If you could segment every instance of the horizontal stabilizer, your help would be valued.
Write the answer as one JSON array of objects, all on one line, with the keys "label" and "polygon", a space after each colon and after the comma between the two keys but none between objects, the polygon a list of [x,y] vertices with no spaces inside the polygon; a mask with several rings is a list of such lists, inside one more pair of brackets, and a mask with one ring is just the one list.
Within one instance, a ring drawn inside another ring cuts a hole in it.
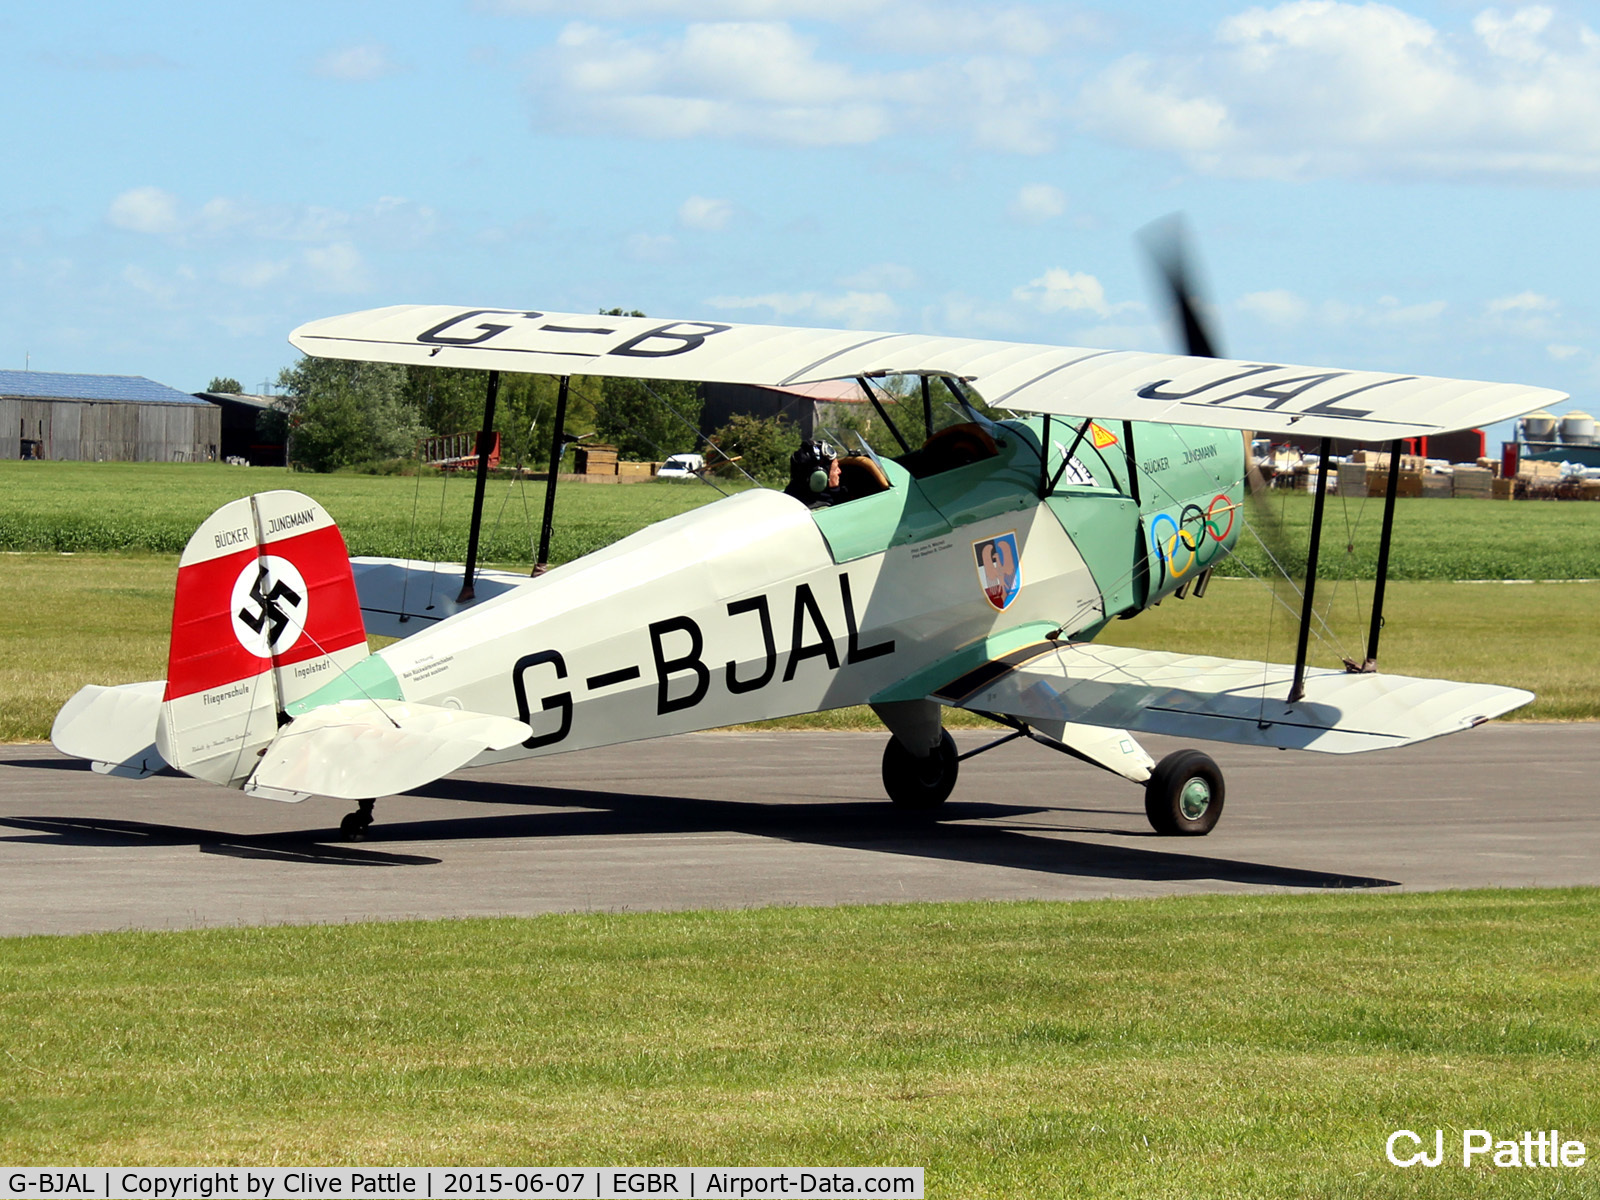
[{"label": "horizontal stabilizer", "polygon": [[51,740],[56,749],[69,756],[91,760],[99,773],[139,778],[157,772],[168,765],[154,745],[166,683],[165,679],[114,686],[87,685],[74,694],[56,715],[51,732]]},{"label": "horizontal stabilizer", "polygon": [[1334,753],[1353,753],[1409,744],[1473,727],[1529,702],[1534,694],[1517,688],[1315,668],[1306,672],[1304,699],[1291,704],[1285,699],[1294,677],[1292,666],[1126,648],[1045,641],[956,677],[933,693],[932,698],[948,705],[1011,715],[1034,722],[1066,721],[1180,737]]},{"label": "horizontal stabilizer", "polygon": [[296,719],[282,729],[265,752],[244,789],[248,793],[276,799],[297,799],[312,795],[361,800],[404,792],[453,772],[484,751],[505,749],[533,735],[530,726],[509,718],[421,704],[397,702],[377,704],[369,700],[352,700],[324,706]]},{"label": "horizontal stabilizer", "polygon": [[477,568],[474,573],[474,599],[462,603],[458,598],[465,568],[458,564],[360,556],[350,560],[366,633],[402,639],[489,599],[534,582],[528,574]]}]

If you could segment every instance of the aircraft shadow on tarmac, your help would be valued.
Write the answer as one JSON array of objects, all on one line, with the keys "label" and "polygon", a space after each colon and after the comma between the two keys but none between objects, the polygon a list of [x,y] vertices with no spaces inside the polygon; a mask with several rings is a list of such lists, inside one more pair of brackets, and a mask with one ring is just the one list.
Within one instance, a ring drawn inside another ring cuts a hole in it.
[{"label": "aircraft shadow on tarmac", "polygon": [[[1119,833],[1102,828],[1058,826],[1048,829],[963,823],[1063,810],[989,803],[946,803],[937,821],[896,811],[882,801],[787,804],[727,801],[547,787],[447,778],[418,789],[415,794],[442,799],[548,807],[563,811],[532,814],[453,818],[441,821],[378,823],[374,836],[429,840],[435,837],[540,837],[723,832],[1064,875],[1133,880],[1216,880],[1272,887],[1355,889],[1401,886],[1398,881],[1263,864],[1206,856],[1037,836],[1041,833]],[[1155,837],[1141,832],[1124,836]]]},{"label": "aircraft shadow on tarmac", "polygon": [[[968,823],[1026,816],[1045,812],[1094,813],[1099,811],[969,802],[946,804],[937,821],[898,812],[882,801],[783,803],[741,802],[515,784],[456,777],[435,781],[412,794],[437,799],[556,810],[385,822],[382,801],[367,841],[356,845],[338,840],[332,828],[245,835],[140,821],[51,815],[0,817],[0,825],[31,831],[35,840],[55,840],[74,845],[195,845],[202,853],[327,865],[424,866],[442,862],[435,857],[394,852],[372,844],[641,834],[734,833],[805,843],[1082,877],[1153,881],[1214,880],[1268,887],[1363,889],[1401,886],[1398,881],[1154,849],[1070,840],[1060,834],[1087,833],[1144,839],[1154,834],[1080,824],[1042,827]],[[3,765],[76,770],[83,765],[71,760],[13,760]]]},{"label": "aircraft shadow on tarmac", "polygon": [[341,843],[310,840],[303,831],[242,835],[148,822],[102,818],[45,816],[0,816],[0,826],[32,831],[36,836],[0,838],[0,840],[47,842],[78,846],[173,846],[194,845],[199,852],[241,858],[351,866],[418,866],[439,864],[440,859]]}]

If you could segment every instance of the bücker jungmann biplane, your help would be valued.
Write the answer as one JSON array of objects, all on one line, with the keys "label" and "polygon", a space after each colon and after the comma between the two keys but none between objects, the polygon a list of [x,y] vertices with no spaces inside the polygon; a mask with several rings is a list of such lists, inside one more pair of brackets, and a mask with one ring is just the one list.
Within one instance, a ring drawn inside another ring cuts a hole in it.
[{"label": "b\u00fccker jungmann biplane", "polygon": [[[1144,785],[1149,820],[1161,834],[1206,834],[1223,808],[1223,776],[1207,754],[1183,749],[1155,764],[1135,733],[1342,753],[1395,747],[1472,727],[1531,700],[1525,691],[1375,672],[1396,472],[1391,472],[1368,658],[1343,670],[1307,667],[1317,535],[1314,528],[1296,662],[1282,665],[1094,645],[1101,628],[1175,595],[1203,594],[1211,568],[1239,540],[1251,432],[1386,442],[1497,422],[1565,398],[1531,387],[1221,359],[911,335],[499,309],[399,306],[314,321],[293,332],[292,344],[314,357],[487,369],[491,404],[501,371],[787,386],[854,377],[869,392],[890,375],[921,396],[924,430],[900,429],[879,409],[900,450],[888,457],[865,445],[840,461],[850,500],[820,509],[776,490],[743,490],[532,578],[478,572],[470,550],[461,600],[426,613],[403,608],[417,563],[349,559],[335,523],[314,500],[285,490],[229,502],[198,528],[179,562],[167,680],[79,691],[58,714],[52,741],[104,771],[138,775],[166,766],[261,798],[357,800],[341,829],[358,837],[372,819],[373,799],[418,787],[464,766],[572,751],[848,705],[869,704],[890,730],[881,773],[890,800],[911,810],[935,811],[954,788],[960,757],[940,718],[944,705],[974,710],[1025,736]],[[1316,495],[1319,522],[1330,458],[1325,442]],[[368,630],[403,638],[368,654]],[[959,419],[940,428],[934,403]]]}]

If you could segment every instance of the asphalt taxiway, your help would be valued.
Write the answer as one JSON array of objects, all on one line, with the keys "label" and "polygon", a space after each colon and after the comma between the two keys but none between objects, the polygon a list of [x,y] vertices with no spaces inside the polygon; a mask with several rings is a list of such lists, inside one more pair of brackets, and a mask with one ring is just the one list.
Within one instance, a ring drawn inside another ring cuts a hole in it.
[{"label": "asphalt taxiway", "polygon": [[[1600,724],[1498,724],[1405,749],[1351,757],[1208,746],[1227,774],[1228,799],[1220,826],[1206,839],[1157,838],[1144,821],[1141,788],[1025,741],[967,761],[941,821],[905,817],[883,799],[878,767],[886,734],[717,732],[464,771],[412,794],[379,801],[376,824],[361,843],[339,841],[337,821],[353,804],[318,800],[286,806],[167,774],[136,782],[99,776],[47,746],[0,746],[0,935],[453,916],[970,899],[1072,899],[1210,892],[1600,885]],[[981,731],[958,731],[963,751],[990,739]],[[1180,744],[1151,737],[1146,746],[1157,758]]]}]

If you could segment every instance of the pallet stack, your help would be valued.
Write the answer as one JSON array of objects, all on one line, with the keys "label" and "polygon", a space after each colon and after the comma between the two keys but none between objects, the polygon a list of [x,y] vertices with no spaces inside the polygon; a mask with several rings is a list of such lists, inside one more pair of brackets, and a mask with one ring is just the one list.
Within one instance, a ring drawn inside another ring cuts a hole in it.
[{"label": "pallet stack", "polygon": [[1491,498],[1493,494],[1494,474],[1491,469],[1475,466],[1459,465],[1454,468],[1453,494],[1457,497],[1482,498]]},{"label": "pallet stack", "polygon": [[608,445],[579,446],[575,451],[575,465],[577,473],[581,475],[605,475],[614,476],[618,474],[618,466],[617,447]]},{"label": "pallet stack", "polygon": [[[1401,498],[1414,498],[1423,496],[1423,474],[1419,471],[1410,471],[1402,470],[1397,488],[1397,496]],[[1369,495],[1378,496],[1386,495],[1389,473],[1385,470],[1368,470],[1366,477],[1366,487]]]},{"label": "pallet stack", "polygon": [[1337,490],[1340,495],[1359,498],[1367,495],[1367,469],[1364,464],[1356,462],[1347,462],[1338,465]]}]

